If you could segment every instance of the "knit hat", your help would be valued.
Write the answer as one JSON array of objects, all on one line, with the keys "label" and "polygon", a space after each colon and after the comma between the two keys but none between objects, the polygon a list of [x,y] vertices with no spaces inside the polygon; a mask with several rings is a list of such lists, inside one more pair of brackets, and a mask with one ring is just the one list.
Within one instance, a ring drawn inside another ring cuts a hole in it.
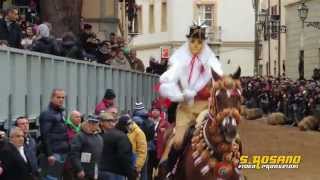
[{"label": "knit hat", "polygon": [[40,26],[39,24],[38,31],[38,32],[41,37],[49,37],[50,35],[50,31],[47,25],[45,24],[41,24]]},{"label": "knit hat", "polygon": [[104,96],[104,99],[114,99],[116,96],[113,90],[111,89],[107,89]]},{"label": "knit hat", "polygon": [[142,102],[137,102],[136,101],[134,110],[137,111],[144,110],[145,108]]}]

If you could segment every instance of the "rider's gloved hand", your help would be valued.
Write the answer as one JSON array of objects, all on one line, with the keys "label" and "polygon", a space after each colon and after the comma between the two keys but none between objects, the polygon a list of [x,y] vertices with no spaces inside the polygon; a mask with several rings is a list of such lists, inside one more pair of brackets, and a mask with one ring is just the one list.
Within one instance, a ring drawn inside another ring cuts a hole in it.
[{"label": "rider's gloved hand", "polygon": [[185,89],[183,92],[184,97],[186,101],[190,101],[193,100],[197,93],[196,91],[188,89]]}]

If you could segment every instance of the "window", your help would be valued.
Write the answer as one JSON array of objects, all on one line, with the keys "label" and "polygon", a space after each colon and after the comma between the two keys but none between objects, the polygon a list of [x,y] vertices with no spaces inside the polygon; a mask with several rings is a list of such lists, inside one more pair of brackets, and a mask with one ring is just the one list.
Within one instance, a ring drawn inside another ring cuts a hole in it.
[{"label": "window", "polygon": [[142,6],[137,6],[136,9],[136,15],[134,21],[134,28],[133,26],[134,33],[142,33],[142,22],[143,24],[142,20],[143,22],[142,13]]},{"label": "window", "polygon": [[207,4],[203,5],[199,5],[198,8],[198,16],[200,20],[201,23],[203,23],[208,26],[211,27],[214,25],[214,5],[212,4]]},{"label": "window", "polygon": [[166,2],[162,2],[161,7],[161,32],[166,32],[167,30],[167,4]]},{"label": "window", "polygon": [[278,13],[278,7],[279,6],[275,5],[271,7],[271,15],[277,15]]},{"label": "window", "polygon": [[149,33],[154,33],[155,31],[154,15],[154,6],[153,4],[149,6]]}]

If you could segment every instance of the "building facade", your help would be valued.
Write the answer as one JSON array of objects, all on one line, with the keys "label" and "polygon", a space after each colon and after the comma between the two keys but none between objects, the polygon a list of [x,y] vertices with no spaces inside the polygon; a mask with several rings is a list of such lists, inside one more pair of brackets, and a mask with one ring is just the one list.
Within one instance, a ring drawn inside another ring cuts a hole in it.
[{"label": "building facade", "polygon": [[251,1],[243,0],[220,0],[218,3],[218,25],[221,31],[221,44],[219,48],[219,56],[225,73],[227,74],[231,73],[235,70],[237,66],[241,67],[243,76],[253,76],[254,72],[254,11],[252,10],[252,6]]},{"label": "building facade", "polygon": [[187,40],[186,35],[192,22],[199,22],[203,23],[207,26],[208,38],[207,42],[222,62],[225,73],[233,72],[239,64],[242,67],[244,75],[253,75],[254,45],[253,41],[254,37],[253,29],[254,25],[254,15],[251,6],[251,2],[246,0],[232,1],[234,0],[137,0],[136,2],[139,7],[137,14],[138,23],[136,25],[137,34],[131,42],[131,46],[137,50],[139,58],[143,60],[146,65],[148,63],[150,56],[154,57],[159,60],[161,59],[161,49],[168,48],[171,55],[177,47],[178,47]]},{"label": "building facade", "polygon": [[[287,70],[287,74],[290,78],[297,79],[299,76],[298,70],[299,64],[299,53],[301,45],[300,40],[301,31],[304,33],[303,43],[304,55],[304,77],[309,80],[313,74],[313,70],[320,67],[320,30],[316,28],[309,26],[306,23],[303,32],[302,29],[302,22],[299,17],[297,9],[298,9],[300,1],[291,0],[290,2],[286,3],[286,22],[288,30],[287,37],[287,60],[285,64]],[[307,0],[305,3],[309,10],[308,16],[305,22],[316,21],[320,21],[320,1],[316,0]]]},{"label": "building facade", "polygon": [[102,39],[105,39],[109,37],[108,35],[112,32],[119,33],[119,25],[120,21],[119,14],[121,11],[121,7],[118,1],[119,0],[83,0],[82,16],[83,16],[85,24],[86,23],[90,23],[93,27],[93,31],[96,32],[98,37]]},{"label": "building facade", "polygon": [[285,64],[286,60],[286,38],[287,34],[286,21],[286,11],[285,7],[288,2],[285,0],[261,0],[260,3],[259,16],[260,28],[258,28],[259,40],[258,38],[259,46],[258,50],[259,56],[258,69],[259,75],[268,76],[272,76],[276,77],[281,76],[286,74],[286,68]]}]

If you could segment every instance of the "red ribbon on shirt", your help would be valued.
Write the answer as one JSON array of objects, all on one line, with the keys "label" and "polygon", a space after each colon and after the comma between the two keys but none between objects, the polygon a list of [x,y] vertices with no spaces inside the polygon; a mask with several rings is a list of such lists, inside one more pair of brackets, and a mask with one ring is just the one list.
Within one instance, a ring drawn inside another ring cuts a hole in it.
[{"label": "red ribbon on shirt", "polygon": [[[198,56],[199,55],[194,55],[192,58],[191,63],[190,61],[191,69],[188,80],[189,84],[190,83],[192,76],[193,71],[195,62],[198,60],[199,61],[200,60]],[[204,71],[204,67],[201,63],[200,71],[201,75]]]}]

